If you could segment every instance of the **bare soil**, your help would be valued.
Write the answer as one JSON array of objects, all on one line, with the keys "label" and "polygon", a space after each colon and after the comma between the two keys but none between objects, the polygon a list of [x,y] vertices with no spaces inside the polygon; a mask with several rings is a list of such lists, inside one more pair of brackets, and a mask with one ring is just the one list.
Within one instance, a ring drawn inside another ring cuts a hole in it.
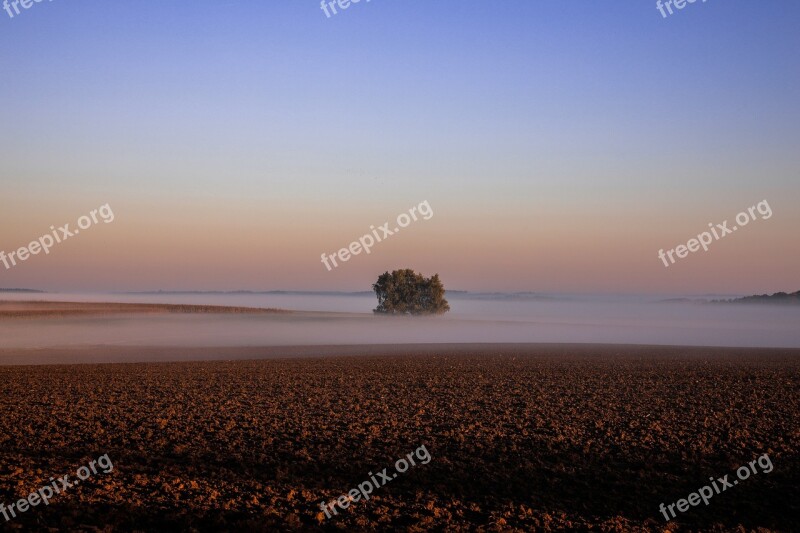
[{"label": "bare soil", "polygon": [[[115,468],[108,474],[97,473],[63,494],[6,522],[0,514],[0,529],[140,531],[440,530],[523,531],[797,531],[800,514],[800,429],[800,350],[653,347],[504,345],[392,348],[390,354],[215,362],[0,367],[0,503],[9,504],[50,482],[107,453]],[[768,452],[775,470],[758,474],[666,523],[658,506],[674,502],[727,473]],[[424,443],[433,460],[416,466],[328,520],[318,505],[346,493]]]}]

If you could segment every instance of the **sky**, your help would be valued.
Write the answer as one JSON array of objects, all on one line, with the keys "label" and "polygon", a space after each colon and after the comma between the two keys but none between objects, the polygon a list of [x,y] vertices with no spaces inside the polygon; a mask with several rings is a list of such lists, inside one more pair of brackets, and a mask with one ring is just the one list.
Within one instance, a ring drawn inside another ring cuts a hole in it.
[{"label": "sky", "polygon": [[[788,1],[700,0],[664,18],[652,2],[363,0],[329,17],[313,0],[118,2],[55,0],[36,3],[12,17],[0,10],[0,250],[7,254],[106,205],[115,216],[6,269],[0,262],[0,286],[65,291],[194,290],[367,290],[381,272],[403,267],[440,275],[446,287],[457,290],[688,294],[798,291],[800,264],[800,100],[800,4]],[[657,252],[678,246],[766,199],[772,213],[665,267]],[[330,270],[320,261],[381,225],[425,201],[433,213]]]}]

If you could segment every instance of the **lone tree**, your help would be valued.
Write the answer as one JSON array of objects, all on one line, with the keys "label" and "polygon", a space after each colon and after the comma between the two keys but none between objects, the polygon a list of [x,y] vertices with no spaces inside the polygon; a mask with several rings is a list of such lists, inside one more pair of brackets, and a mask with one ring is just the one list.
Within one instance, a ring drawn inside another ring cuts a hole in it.
[{"label": "lone tree", "polygon": [[445,297],[445,290],[437,274],[430,278],[426,278],[410,269],[402,269],[380,275],[373,287],[378,300],[378,307],[373,311],[378,314],[411,314],[415,315],[438,314],[443,314],[451,309]]}]

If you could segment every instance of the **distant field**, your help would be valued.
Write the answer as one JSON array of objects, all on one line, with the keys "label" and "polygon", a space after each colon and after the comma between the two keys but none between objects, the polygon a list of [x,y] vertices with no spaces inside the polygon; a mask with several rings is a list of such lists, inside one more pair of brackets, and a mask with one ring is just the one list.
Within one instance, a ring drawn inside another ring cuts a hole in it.
[{"label": "distant field", "polygon": [[253,314],[276,313],[291,313],[286,310],[242,307],[196,305],[117,303],[57,302],[53,301],[0,301],[0,319],[8,318],[12,319],[81,316],[99,316],[115,314],[154,314],[165,313],[208,314]]},{"label": "distant field", "polygon": [[[800,350],[567,345],[404,346],[317,349],[321,358],[179,363],[0,367],[0,502],[11,502],[106,453],[114,463],[113,472],[95,475],[45,506],[30,509],[11,523],[29,529],[110,530],[339,531],[387,530],[582,531],[795,531],[800,510],[800,428]],[[659,513],[659,503],[671,503],[767,452],[775,470],[755,475],[668,524]],[[318,503],[338,497],[423,444],[433,459],[410,470],[329,520],[323,516]],[[274,348],[273,356],[298,356],[298,350]],[[219,357],[236,358],[237,349],[220,350]],[[239,356],[255,357],[259,349],[253,348]]]}]

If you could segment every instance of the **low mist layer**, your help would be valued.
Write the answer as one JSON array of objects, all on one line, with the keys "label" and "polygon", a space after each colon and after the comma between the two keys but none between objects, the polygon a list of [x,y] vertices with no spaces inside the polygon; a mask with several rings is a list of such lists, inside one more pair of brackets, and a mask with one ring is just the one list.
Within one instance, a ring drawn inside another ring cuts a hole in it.
[{"label": "low mist layer", "polygon": [[[650,303],[583,301],[461,302],[454,300],[452,314],[444,317],[394,317],[376,316],[368,312],[298,312],[278,314],[241,311],[234,314],[217,314],[201,305],[202,313],[183,313],[121,312],[119,305],[112,305],[113,313],[104,314],[101,306],[94,306],[96,313],[19,318],[0,316],[0,349],[35,349],[71,346],[149,346],[182,347],[350,345],[436,343],[587,343],[775,347],[800,347],[800,333],[796,327],[800,320],[800,310],[793,308],[746,305],[706,305],[687,303]],[[351,308],[362,299],[339,297]],[[36,363],[35,352],[30,352],[30,363]],[[231,302],[212,298],[215,304]]]}]

